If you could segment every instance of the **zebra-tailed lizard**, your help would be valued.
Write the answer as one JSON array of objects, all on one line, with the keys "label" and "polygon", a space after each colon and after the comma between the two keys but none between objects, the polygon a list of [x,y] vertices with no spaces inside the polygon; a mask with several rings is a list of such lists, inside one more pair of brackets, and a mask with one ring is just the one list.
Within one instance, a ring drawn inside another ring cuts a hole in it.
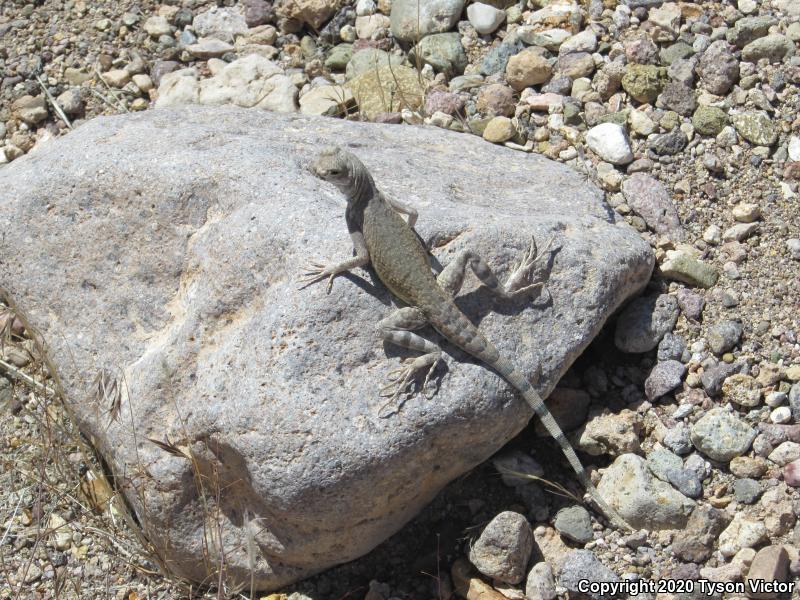
[{"label": "zebra-tailed lizard", "polygon": [[[449,341],[495,370],[520,393],[558,444],[592,499],[616,528],[626,531],[631,529],[621,516],[606,503],[590,480],[574,450],[538,393],[511,359],[503,355],[459,309],[453,299],[461,287],[467,266],[471,268],[481,282],[500,297],[510,299],[528,295],[541,284],[529,284],[529,275],[538,255],[533,242],[517,268],[503,285],[481,257],[470,251],[461,252],[436,277],[431,269],[427,251],[413,229],[417,214],[414,209],[381,194],[364,164],[351,153],[337,147],[324,149],[312,166],[312,172],[318,177],[335,185],[347,197],[346,220],[355,250],[355,257],[332,265],[312,263],[306,271],[304,281],[308,284],[327,279],[327,292],[331,290],[333,279],[340,274],[371,263],[379,278],[395,296],[407,305],[379,322],[379,330],[384,340],[423,354],[405,361],[404,366],[390,374],[390,383],[383,390],[395,400],[413,386],[415,375],[426,370],[423,390],[443,354],[437,345],[413,332],[429,324]],[[400,213],[407,214],[408,220],[404,220]]]}]

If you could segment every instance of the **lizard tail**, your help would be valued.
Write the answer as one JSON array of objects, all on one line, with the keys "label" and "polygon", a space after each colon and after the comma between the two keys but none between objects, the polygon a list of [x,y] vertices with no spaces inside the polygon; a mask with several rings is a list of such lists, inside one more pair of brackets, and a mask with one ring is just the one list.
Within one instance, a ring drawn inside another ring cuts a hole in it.
[{"label": "lizard tail", "polygon": [[591,481],[573,448],[541,397],[521,371],[504,357],[500,356],[495,365],[495,369],[522,394],[525,400],[539,418],[552,438],[556,441],[582,484],[600,510],[604,513],[614,527],[623,531],[632,531],[631,526],[600,496],[599,492]]},{"label": "lizard tail", "polygon": [[440,312],[430,311],[428,319],[447,339],[494,369],[509,383],[521,393],[527,403],[540,419],[549,433],[556,441],[572,467],[578,478],[597,506],[605,515],[615,528],[628,532],[633,530],[618,513],[606,503],[586,473],[572,446],[555,420],[541,397],[521,371],[516,367],[512,361],[501,355],[497,349],[451,302],[443,298],[436,304]]}]

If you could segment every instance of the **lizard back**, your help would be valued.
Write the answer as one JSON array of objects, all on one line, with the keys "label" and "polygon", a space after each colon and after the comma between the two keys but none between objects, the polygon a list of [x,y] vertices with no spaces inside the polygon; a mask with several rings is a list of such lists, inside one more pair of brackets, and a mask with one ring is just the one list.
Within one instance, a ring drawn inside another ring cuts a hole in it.
[{"label": "lizard back", "polygon": [[417,306],[424,310],[424,306],[438,303],[443,293],[431,269],[429,258],[426,250],[413,230],[399,214],[381,197],[367,204],[363,213],[363,233],[372,264],[380,279],[395,296],[411,306]]},{"label": "lizard back", "polygon": [[459,309],[450,295],[442,289],[431,269],[428,253],[413,230],[394,209],[382,200],[368,203],[363,214],[363,231],[373,267],[381,280],[393,294],[404,302],[421,310],[432,327],[462,350],[493,366],[499,357],[499,352]]}]

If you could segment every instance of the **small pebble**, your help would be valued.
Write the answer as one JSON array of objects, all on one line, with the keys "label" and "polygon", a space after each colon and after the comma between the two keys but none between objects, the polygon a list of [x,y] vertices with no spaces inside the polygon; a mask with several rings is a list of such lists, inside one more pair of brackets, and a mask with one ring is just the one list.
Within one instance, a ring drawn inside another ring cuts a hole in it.
[{"label": "small pebble", "polygon": [[674,296],[663,294],[658,296],[641,297],[634,300],[624,309],[618,318],[615,334],[615,344],[617,348],[625,352],[636,353],[646,352],[656,347],[665,334],[672,331],[678,317],[678,303]]},{"label": "small pebble", "polygon": [[478,2],[474,2],[467,7],[467,16],[469,21],[478,33],[484,35],[494,32],[502,23],[506,17],[505,11],[498,9],[491,5]]},{"label": "small pebble", "polygon": [[774,391],[768,393],[765,398],[765,402],[768,407],[775,408],[781,406],[787,403],[788,399],[788,393],[781,391]]},{"label": "small pebble", "polygon": [[800,487],[800,460],[796,460],[783,467],[783,478],[787,485],[794,487]]},{"label": "small pebble", "polygon": [[781,443],[769,454],[768,459],[780,466],[784,466],[789,463],[800,459],[800,443],[787,440]]},{"label": "small pebble", "polygon": [[711,350],[716,354],[721,354],[735,347],[740,341],[743,331],[743,327],[741,323],[737,321],[728,320],[715,325],[710,328],[706,336]]},{"label": "small pebble", "polygon": [[491,119],[484,130],[483,134],[483,138],[488,141],[494,143],[501,143],[509,140],[515,135],[516,131],[511,120],[503,116],[498,116]]},{"label": "small pebble", "polygon": [[770,414],[770,419],[773,423],[780,424],[789,423],[792,419],[792,414],[791,409],[787,406],[779,406],[773,410]]},{"label": "small pebble", "polygon": [[[756,582],[789,582],[789,574],[790,557],[785,547],[781,545],[772,545],[759,549],[753,559],[746,577],[746,584],[751,586]],[[762,599],[777,598],[779,594],[772,592],[758,592],[749,594],[749,598]]]},{"label": "small pebble", "polygon": [[664,445],[677,455],[685,455],[692,451],[693,447],[689,429],[685,424],[681,423],[668,430],[664,436],[663,441]]},{"label": "small pebble", "polygon": [[684,468],[693,472],[694,472],[701,481],[705,480],[711,473],[712,469],[711,464],[707,461],[698,453],[692,453],[684,460]]},{"label": "small pebble", "polygon": [[627,138],[621,126],[613,123],[602,123],[589,130],[586,134],[586,142],[589,148],[594,152],[602,159],[610,163],[618,165],[630,163],[634,158]]},{"label": "small pebble", "polygon": [[652,401],[663,396],[679,386],[687,368],[680,362],[676,360],[668,360],[657,363],[645,382],[645,393],[648,400]]},{"label": "small pebble", "polygon": [[732,212],[734,219],[742,223],[751,223],[759,219],[761,214],[760,208],[757,204],[744,202],[735,206]]},{"label": "small pebble", "polygon": [[726,378],[722,385],[722,392],[725,399],[738,405],[743,407],[752,408],[759,405],[761,397],[761,390],[758,384],[754,378],[748,375],[740,374],[734,374]]},{"label": "small pebble", "polygon": [[562,509],[556,514],[554,525],[557,531],[566,538],[580,544],[585,544],[593,539],[593,532],[591,524],[591,518],[587,510],[580,506],[574,506]]},{"label": "small pebble", "polygon": [[685,496],[695,499],[701,497],[703,492],[702,483],[694,472],[684,469],[678,470],[670,470],[667,474],[669,482],[680,492]]},{"label": "small pebble", "polygon": [[737,479],[733,485],[734,494],[738,502],[746,504],[752,504],[756,502],[761,493],[761,488],[758,482],[752,479],[747,478],[743,479]]},{"label": "small pebble", "polygon": [[557,596],[556,586],[552,569],[546,561],[535,563],[528,574],[525,587],[525,594],[527,598],[546,600],[554,600]]},{"label": "small pebble", "polygon": [[691,427],[691,438],[693,445],[710,458],[722,462],[726,462],[747,452],[756,436],[756,431],[734,414],[722,408],[714,408],[709,411]]},{"label": "small pebble", "polygon": [[786,241],[786,245],[789,251],[791,258],[795,260],[800,260],[800,239],[796,238],[791,238]]},{"label": "small pebble", "polygon": [[740,456],[732,459],[729,465],[730,470],[736,477],[743,478],[747,478],[760,479],[767,471],[768,467],[766,462],[763,458],[755,457]]},{"label": "small pebble", "polygon": [[485,528],[470,550],[469,559],[476,568],[486,576],[508,584],[515,585],[521,582],[527,574],[525,570],[533,547],[533,536],[527,520],[520,514],[508,510],[497,515]]},{"label": "small pebble", "polygon": [[[564,557],[563,566],[557,582],[573,594],[578,593],[584,586],[580,584],[585,581],[600,582],[619,582],[619,577],[599,560],[594,553],[588,550],[574,550]],[[589,597],[597,600],[601,598],[600,594],[588,593]]]}]

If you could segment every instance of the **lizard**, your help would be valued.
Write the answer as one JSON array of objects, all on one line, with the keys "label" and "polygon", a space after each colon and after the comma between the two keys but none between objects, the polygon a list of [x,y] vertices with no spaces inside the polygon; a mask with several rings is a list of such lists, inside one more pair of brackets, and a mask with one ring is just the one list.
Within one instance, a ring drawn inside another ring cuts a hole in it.
[{"label": "lizard", "polygon": [[423,391],[442,357],[442,350],[438,345],[413,332],[429,324],[447,340],[491,368],[519,392],[557,443],[590,497],[616,528],[625,531],[632,529],[617,512],[605,502],[590,479],[574,450],[537,391],[510,358],[503,355],[459,309],[453,299],[461,288],[468,266],[486,287],[503,299],[517,299],[540,287],[541,283],[529,284],[529,274],[538,256],[534,239],[518,266],[502,285],[487,263],[475,252],[465,250],[456,255],[437,276],[433,273],[427,250],[413,228],[418,217],[416,209],[380,192],[367,168],[353,153],[333,145],[322,150],[310,167],[312,174],[336,186],[347,198],[345,218],[355,251],[355,257],[333,264],[310,262],[300,279],[305,286],[327,279],[327,294],[331,291],[335,276],[371,264],[380,281],[405,305],[378,323],[378,330],[385,341],[422,353],[413,359],[407,359],[402,367],[389,374],[389,383],[383,390],[395,398],[413,385],[416,375],[427,370],[422,387]]}]

